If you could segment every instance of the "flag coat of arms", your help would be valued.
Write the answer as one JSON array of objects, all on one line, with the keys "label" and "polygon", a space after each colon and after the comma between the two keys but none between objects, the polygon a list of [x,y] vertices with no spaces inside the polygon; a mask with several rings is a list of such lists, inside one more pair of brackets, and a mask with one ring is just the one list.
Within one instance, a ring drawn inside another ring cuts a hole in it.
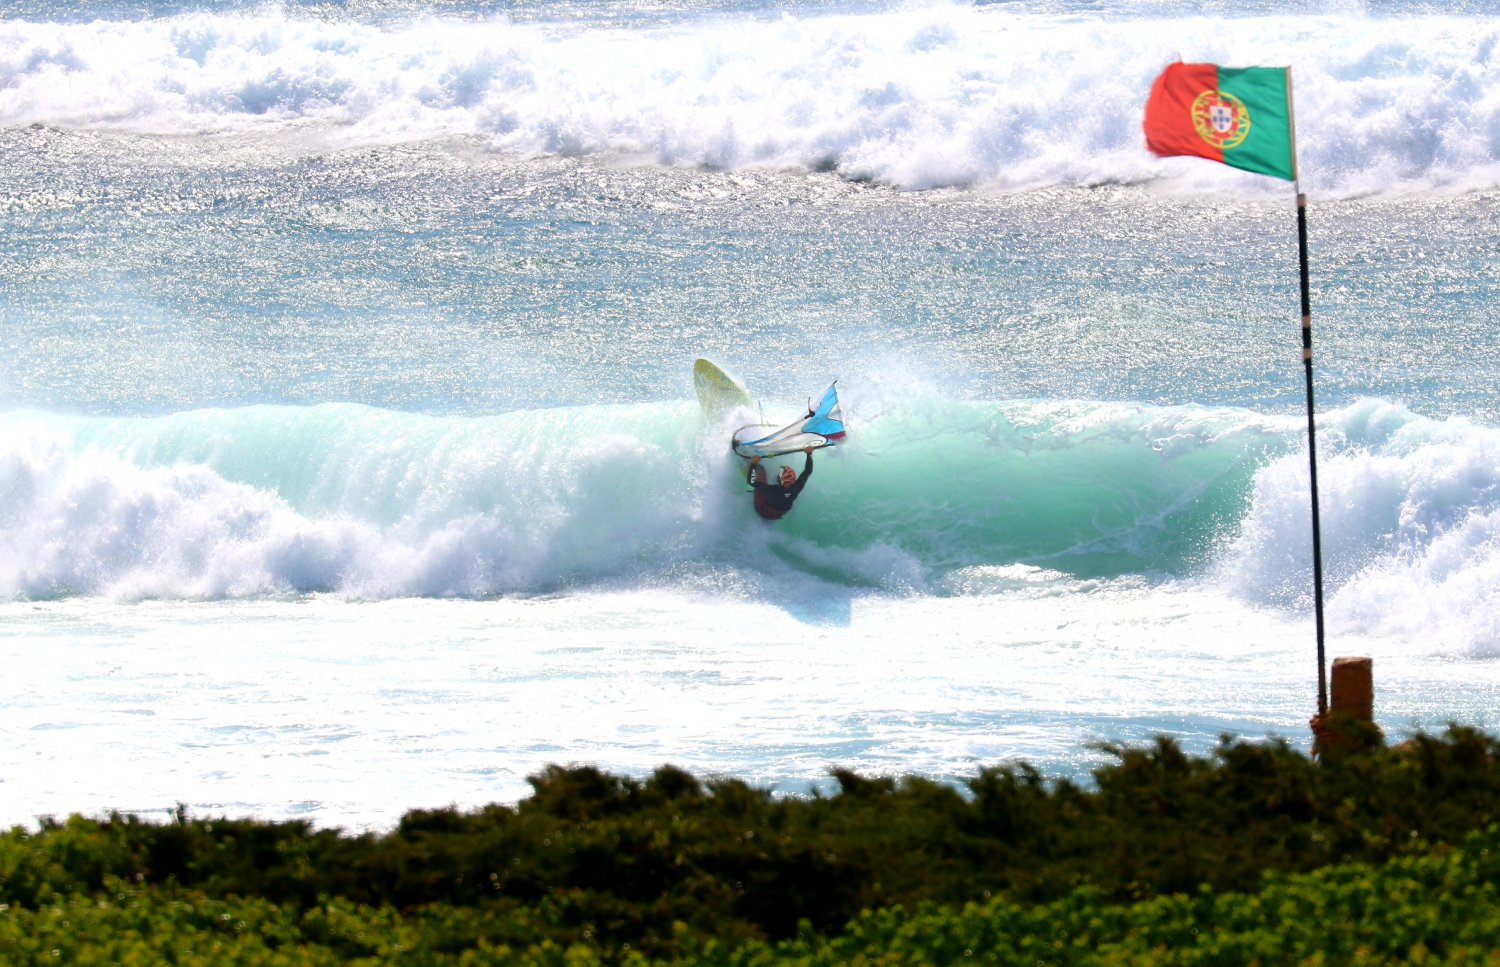
[{"label": "flag coat of arms", "polygon": [[1237,168],[1293,181],[1297,180],[1291,102],[1289,68],[1226,68],[1211,64],[1170,64],[1153,83],[1146,107],[1143,126],[1148,149],[1160,156],[1190,155],[1217,161]]}]

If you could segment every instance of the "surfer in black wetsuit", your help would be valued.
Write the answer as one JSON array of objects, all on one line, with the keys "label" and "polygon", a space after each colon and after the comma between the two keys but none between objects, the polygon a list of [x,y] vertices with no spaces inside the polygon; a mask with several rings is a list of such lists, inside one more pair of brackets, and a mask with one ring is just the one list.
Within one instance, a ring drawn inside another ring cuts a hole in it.
[{"label": "surfer in black wetsuit", "polygon": [[788,466],[781,466],[778,484],[767,483],[767,474],[759,456],[752,457],[746,480],[753,488],[755,510],[763,519],[778,520],[790,510],[796,498],[802,491],[813,470],[812,452],[814,448],[810,445],[803,450],[806,456],[804,469],[800,477]]}]

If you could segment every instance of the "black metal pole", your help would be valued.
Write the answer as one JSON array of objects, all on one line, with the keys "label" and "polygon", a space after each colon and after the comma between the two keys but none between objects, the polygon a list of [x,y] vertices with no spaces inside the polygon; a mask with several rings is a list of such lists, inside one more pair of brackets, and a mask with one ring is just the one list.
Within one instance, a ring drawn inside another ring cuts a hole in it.
[{"label": "black metal pole", "polygon": [[1327,713],[1327,695],[1322,563],[1315,432],[1311,316],[1306,211],[1306,196],[1297,190],[1297,212],[1299,247],[1302,342],[1306,390],[1311,503],[1314,592],[1318,672],[1318,715]]}]

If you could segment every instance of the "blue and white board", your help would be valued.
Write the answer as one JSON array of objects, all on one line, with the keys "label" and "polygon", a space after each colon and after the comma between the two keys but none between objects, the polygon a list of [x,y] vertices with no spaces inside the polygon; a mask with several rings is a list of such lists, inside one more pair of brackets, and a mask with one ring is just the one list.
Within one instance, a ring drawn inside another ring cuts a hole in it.
[{"label": "blue and white board", "polygon": [[735,452],[746,459],[754,457],[772,457],[804,450],[809,446],[816,448],[832,445],[846,435],[835,382],[825,393],[817,405],[798,421],[779,429],[770,424],[754,424],[739,428],[732,437],[731,445]]}]

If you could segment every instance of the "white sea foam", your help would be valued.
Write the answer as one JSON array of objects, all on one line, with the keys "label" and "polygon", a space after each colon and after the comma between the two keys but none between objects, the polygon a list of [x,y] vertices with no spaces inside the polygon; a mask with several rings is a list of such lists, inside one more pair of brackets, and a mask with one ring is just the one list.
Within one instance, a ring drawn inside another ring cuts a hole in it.
[{"label": "white sea foam", "polygon": [[[426,417],[348,405],[189,411],[164,417],[72,419],[14,415],[0,444],[5,483],[0,594],[10,597],[105,596],[215,598],[326,591],[376,598],[404,595],[463,596],[542,591],[566,583],[655,582],[704,567],[809,573],[841,585],[922,592],[952,569],[1047,559],[1076,573],[1115,574],[1183,566],[1184,552],[1234,502],[1237,483],[1281,431],[1241,412],[1083,404],[968,404],[912,399],[903,409],[862,418],[858,440],[817,460],[818,476],[793,518],[774,530],[757,526],[718,433],[685,404],[565,408],[488,417]],[[925,447],[926,459],[944,467],[942,479],[889,473],[883,454]],[[925,443],[941,427],[941,452]]]},{"label": "white sea foam", "polygon": [[[1421,642],[1443,652],[1490,655],[1500,653],[1500,620],[1496,606],[1500,577],[1500,431],[1459,419],[1437,421],[1421,418],[1397,405],[1367,401],[1327,416],[1319,448],[1319,500],[1329,620],[1342,631]],[[1253,601],[1302,608],[1312,603],[1309,466],[1305,450],[1278,458],[1257,474],[1251,507],[1217,569],[1223,583]]]},{"label": "white sea foam", "polygon": [[[814,601],[828,588],[962,597],[1120,581],[1188,580],[1254,605],[1300,614],[1309,604],[1312,584],[1306,461],[1296,420],[1226,409],[1133,407],[1082,403],[948,403],[914,400],[900,413],[865,412],[847,449],[819,457],[816,479],[793,516],[775,529],[758,525],[713,428],[699,424],[692,404],[570,408],[487,417],[424,417],[346,405],[189,412],[161,418],[80,419],[11,414],[0,434],[0,597],[16,600],[96,596],[125,599],[242,599],[326,591],[361,601],[405,596],[478,597],[559,589],[702,585],[713,593]],[[1445,651],[1488,654],[1500,649],[1494,597],[1500,560],[1500,431],[1459,420],[1431,421],[1392,404],[1366,401],[1322,415],[1320,475],[1324,554],[1330,614],[1346,632],[1427,641]],[[890,473],[884,454],[911,451],[938,424],[946,426],[942,448],[922,450],[929,474]]]},{"label": "white sea foam", "polygon": [[610,28],[432,17],[376,24],[276,13],[185,14],[152,20],[77,24],[0,21],[0,122],[171,134],[285,134],[348,145],[468,135],[519,155],[611,152],[665,164],[821,168],[911,188],[975,184],[1009,187],[1135,182],[1165,177],[1212,188],[1240,175],[1209,166],[1148,156],[1138,126],[1145,93],[1160,67],[1177,58],[1241,65],[1290,64],[1294,71],[1300,160],[1306,184],[1322,192],[1344,194],[1430,188],[1471,189],[1500,185],[1500,18],[1491,16],[1378,18],[1360,12],[1233,19],[1173,16],[1117,19],[1013,13],[1003,9],[938,6],[862,14],[700,18],[668,26]]}]

